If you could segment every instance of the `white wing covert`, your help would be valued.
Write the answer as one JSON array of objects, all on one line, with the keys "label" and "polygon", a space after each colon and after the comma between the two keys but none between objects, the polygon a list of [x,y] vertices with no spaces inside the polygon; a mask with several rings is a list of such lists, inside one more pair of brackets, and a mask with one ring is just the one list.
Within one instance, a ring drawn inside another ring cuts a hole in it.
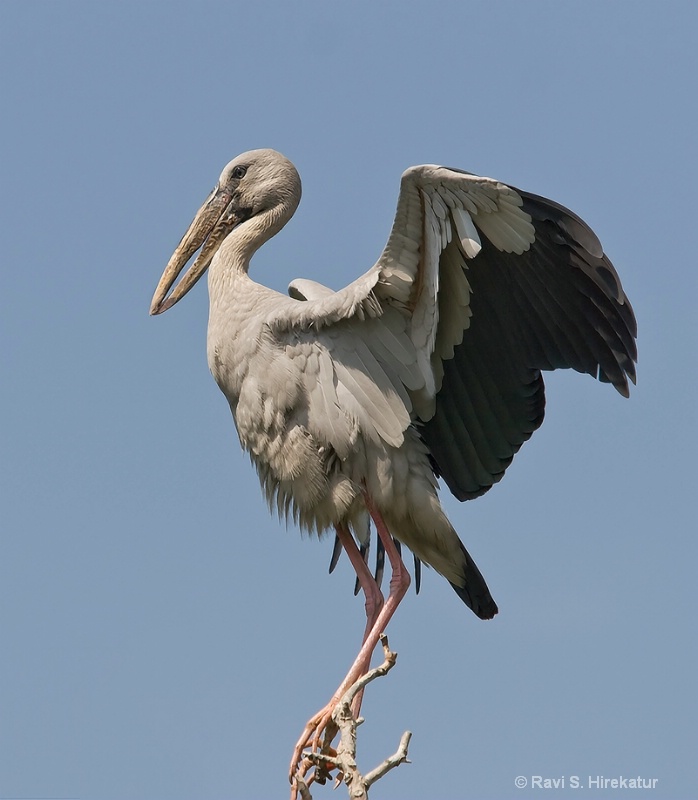
[{"label": "white wing covert", "polygon": [[[545,402],[541,370],[572,368],[613,384],[621,394],[628,395],[628,378],[634,381],[636,323],[616,273],[593,232],[572,212],[553,202],[490,179],[435,165],[412,167],[403,174],[396,216],[386,247],[374,267],[338,293],[310,281],[294,281],[288,291],[299,301],[271,324],[276,333],[299,334],[313,328],[315,340],[329,356],[332,370],[324,372],[322,409],[336,402],[363,431],[397,445],[410,422],[421,424],[420,431],[449,487],[460,500],[479,496],[499,480],[518,449],[542,422]],[[308,385],[311,399],[319,389]]]}]

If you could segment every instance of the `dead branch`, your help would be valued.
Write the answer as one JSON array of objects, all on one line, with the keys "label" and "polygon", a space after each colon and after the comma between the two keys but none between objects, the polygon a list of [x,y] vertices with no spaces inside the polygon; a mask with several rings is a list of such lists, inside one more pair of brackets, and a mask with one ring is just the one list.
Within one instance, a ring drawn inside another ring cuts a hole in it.
[{"label": "dead branch", "polygon": [[[356,696],[372,681],[387,674],[395,664],[397,655],[389,649],[388,640],[385,634],[380,637],[384,655],[384,662],[379,666],[369,671],[352,685],[343,695],[333,713],[333,719],[339,730],[340,740],[336,751],[333,755],[317,752],[306,752],[303,757],[313,764],[321,774],[326,775],[332,770],[337,770],[336,786],[343,782],[348,786],[350,800],[368,800],[368,789],[392,769],[403,763],[410,763],[407,757],[411,734],[408,730],[402,735],[397,751],[363,776],[359,770],[356,761],[357,728],[363,722],[363,718],[355,718],[352,712],[352,704]],[[295,777],[295,790],[302,800],[312,800],[309,785],[314,781],[312,776],[307,782],[300,771]]]}]

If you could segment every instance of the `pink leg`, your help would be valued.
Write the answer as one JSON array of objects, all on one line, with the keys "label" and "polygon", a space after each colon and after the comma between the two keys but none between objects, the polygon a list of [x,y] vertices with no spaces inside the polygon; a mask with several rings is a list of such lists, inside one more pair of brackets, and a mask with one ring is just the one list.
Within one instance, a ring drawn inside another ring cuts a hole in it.
[{"label": "pink leg", "polygon": [[344,525],[336,525],[336,533],[354,568],[365,596],[365,606],[367,621],[362,644],[366,639],[375,622],[384,602],[383,596],[375,581],[358,548],[353,537]]},{"label": "pink leg", "polygon": [[[364,492],[365,502],[382,542],[391,565],[392,572],[389,595],[382,607],[375,602],[375,592],[380,593],[376,584],[361,556],[352,537],[345,528],[337,527],[337,533],[351,560],[366,596],[367,625],[362,646],[351,668],[328,704],[309,721],[296,745],[292,758],[290,776],[292,781],[301,759],[302,751],[309,746],[314,750],[318,748],[321,737],[331,721],[332,713],[338,702],[350,686],[368,670],[371,657],[382,634],[410,585],[410,576],[398,552],[380,513],[373,503],[368,494]],[[369,613],[369,609],[379,608],[378,614]]]},{"label": "pink leg", "polygon": [[[336,528],[338,538],[346,552],[357,574],[358,579],[365,596],[366,625],[362,641],[362,645],[366,640],[375,624],[379,613],[384,605],[384,599],[379,587],[356,544],[354,539],[345,526],[340,524]],[[355,697],[352,707],[352,711],[355,717],[359,716],[363,694],[363,689]],[[370,654],[363,668],[363,673],[367,672],[370,666]]]},{"label": "pink leg", "polygon": [[[359,668],[361,661],[368,663],[383,632],[409,587],[411,579],[382,517],[369,495],[364,490],[364,500],[376,527],[377,532],[382,541],[392,569],[388,598],[375,618],[367,620],[367,627],[364,637],[362,647],[352,667],[333,697],[338,700],[355,681],[363,674]],[[345,530],[344,532],[353,547],[354,555],[350,554],[351,558],[364,591],[371,585],[371,591],[376,591],[377,587],[351,536]],[[340,537],[342,544],[346,547],[344,540]],[[367,598],[367,609],[369,604]]]},{"label": "pink leg", "polygon": [[[342,523],[335,527],[338,539],[346,552],[354,568],[365,596],[366,626],[362,641],[363,646],[375,624],[384,603],[383,595],[361,554],[352,535]],[[309,743],[314,732],[313,749],[317,748],[320,736],[328,727],[331,722],[331,714],[338,700],[343,695],[338,690],[328,704],[309,721],[295,747],[291,765],[291,779],[295,773],[301,758],[301,752]],[[355,716],[359,713],[362,693],[355,698],[353,709]],[[363,674],[369,669],[371,652],[363,665]],[[300,773],[305,776],[305,769]],[[329,739],[333,738],[333,731]]]}]

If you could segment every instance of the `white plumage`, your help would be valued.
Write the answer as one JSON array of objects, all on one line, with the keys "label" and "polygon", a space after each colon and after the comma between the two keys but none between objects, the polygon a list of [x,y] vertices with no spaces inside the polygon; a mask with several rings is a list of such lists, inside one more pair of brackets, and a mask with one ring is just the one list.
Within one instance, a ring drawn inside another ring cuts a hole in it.
[{"label": "white plumage", "polygon": [[[396,571],[402,574],[391,536],[448,579],[461,597],[481,618],[491,618],[498,610],[482,577],[441,508],[437,493],[438,474],[461,500],[479,496],[500,479],[519,447],[542,422],[544,409],[542,370],[569,367],[611,383],[625,396],[634,377],[636,321],[616,273],[592,231],[576,215],[557,204],[490,179],[435,165],[414,166],[403,173],[395,220],[386,245],[375,266],[337,293],[313,281],[294,280],[287,296],[255,283],[247,272],[254,252],[290,220],[301,197],[300,178],[290,161],[273,150],[257,150],[242,154],[225,167],[215,188],[173,254],[153,298],[151,314],[169,309],[209,268],[208,360],[213,376],[230,403],[242,446],[250,453],[270,505],[313,532],[334,528],[352,557],[351,527],[365,544],[369,512]],[[390,611],[369,617],[366,641],[353,676],[368,666],[366,656],[406,588],[404,576],[391,583]],[[183,266],[200,246],[202,252],[174,290],[167,296]],[[358,563],[359,579],[368,597],[377,591]]]}]

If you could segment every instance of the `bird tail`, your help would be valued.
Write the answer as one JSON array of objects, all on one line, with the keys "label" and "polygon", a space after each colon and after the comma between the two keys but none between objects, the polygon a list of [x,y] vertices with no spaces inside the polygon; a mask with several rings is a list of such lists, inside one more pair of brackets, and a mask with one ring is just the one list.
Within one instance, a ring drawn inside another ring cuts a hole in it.
[{"label": "bird tail", "polygon": [[460,545],[463,559],[462,567],[464,576],[462,584],[450,583],[456,593],[471,610],[481,619],[485,620],[492,619],[498,612],[498,608],[479,569],[461,541]]}]

